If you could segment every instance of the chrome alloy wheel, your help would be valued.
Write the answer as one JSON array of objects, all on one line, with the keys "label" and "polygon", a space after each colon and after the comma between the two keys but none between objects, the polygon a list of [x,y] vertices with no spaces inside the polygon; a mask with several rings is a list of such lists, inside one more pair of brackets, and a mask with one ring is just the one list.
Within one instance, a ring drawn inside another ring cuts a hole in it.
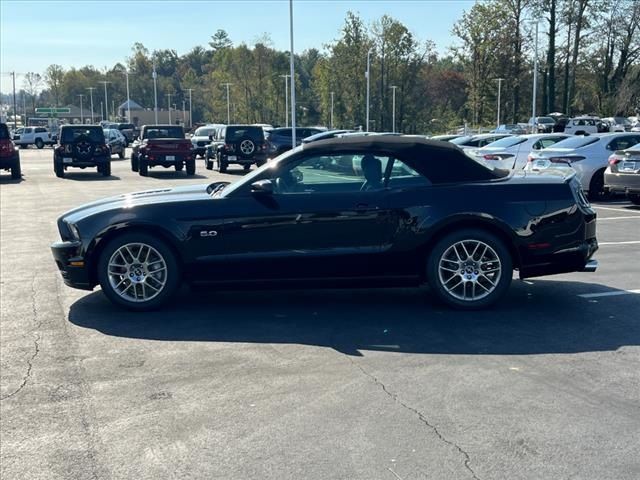
[{"label": "chrome alloy wheel", "polygon": [[146,302],[154,298],[163,291],[167,280],[167,265],[162,255],[155,248],[143,243],[128,243],[118,248],[111,256],[108,263],[108,276],[109,282],[115,293],[125,300],[131,302]]},{"label": "chrome alloy wheel", "polygon": [[497,288],[501,275],[501,261],[493,248],[484,242],[477,240],[468,239],[457,242],[445,250],[438,263],[438,271],[439,281],[448,294],[459,300],[466,301],[477,301],[489,295]]},{"label": "chrome alloy wheel", "polygon": [[255,147],[254,143],[250,140],[245,140],[241,142],[240,147],[241,152],[246,155],[249,155],[253,153],[255,149]]}]

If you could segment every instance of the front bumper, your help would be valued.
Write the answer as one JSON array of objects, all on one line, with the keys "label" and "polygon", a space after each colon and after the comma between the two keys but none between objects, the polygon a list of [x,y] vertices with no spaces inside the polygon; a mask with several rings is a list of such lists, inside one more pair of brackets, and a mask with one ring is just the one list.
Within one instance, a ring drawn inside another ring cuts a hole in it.
[{"label": "front bumper", "polygon": [[80,241],[60,241],[52,244],[51,249],[54,260],[60,271],[64,282],[66,285],[74,288],[86,290],[92,290],[94,285],[91,282],[88,268],[85,259],[81,256],[82,250],[82,245]]},{"label": "front bumper", "polygon": [[604,181],[605,189],[614,193],[640,193],[640,173],[618,173],[610,172],[607,170],[604,175]]}]

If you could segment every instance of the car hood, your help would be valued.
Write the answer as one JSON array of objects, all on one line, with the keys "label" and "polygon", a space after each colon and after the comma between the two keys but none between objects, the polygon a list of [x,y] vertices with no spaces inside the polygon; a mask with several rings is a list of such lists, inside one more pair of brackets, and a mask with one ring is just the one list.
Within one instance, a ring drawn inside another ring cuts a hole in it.
[{"label": "car hood", "polygon": [[209,137],[207,136],[192,136],[191,139],[192,142],[203,141],[210,141]]},{"label": "car hood", "polygon": [[75,223],[83,219],[96,214],[108,211],[121,210],[125,211],[147,205],[155,205],[165,203],[185,202],[208,199],[207,184],[180,187],[157,189],[130,193],[109,197],[85,204],[75,209],[66,212],[62,217],[66,222]]}]

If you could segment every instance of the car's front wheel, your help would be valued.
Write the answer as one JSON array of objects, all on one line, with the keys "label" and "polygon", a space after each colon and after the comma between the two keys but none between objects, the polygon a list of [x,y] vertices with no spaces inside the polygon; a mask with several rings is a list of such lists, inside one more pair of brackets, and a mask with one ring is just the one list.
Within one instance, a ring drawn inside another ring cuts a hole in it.
[{"label": "car's front wheel", "polygon": [[132,153],[131,156],[131,167],[132,171],[137,172],[138,172],[139,168],[139,164],[138,157],[136,154]]},{"label": "car's front wheel", "polygon": [[129,309],[141,311],[154,309],[160,306],[171,298],[178,288],[180,272],[176,258],[172,251],[164,242],[144,233],[128,233],[115,238],[108,244],[102,252],[99,259],[97,277],[103,291],[108,298],[116,304]]},{"label": "car's front wheel", "polygon": [[446,235],[433,248],[427,262],[427,277],[430,287],[438,298],[446,304],[455,308],[468,310],[488,307],[498,301],[506,292],[511,282],[513,273],[513,263],[508,249],[499,238],[483,230],[465,229]]},{"label": "car's front wheel", "polygon": [[138,162],[139,175],[142,176],[148,176],[148,163],[147,159],[143,157],[139,157],[138,160],[137,164]]}]

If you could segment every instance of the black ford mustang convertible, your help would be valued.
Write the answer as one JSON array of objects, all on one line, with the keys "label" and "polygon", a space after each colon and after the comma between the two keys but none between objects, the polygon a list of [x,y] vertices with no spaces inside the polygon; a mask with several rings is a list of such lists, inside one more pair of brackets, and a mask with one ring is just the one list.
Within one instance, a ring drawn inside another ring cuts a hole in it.
[{"label": "black ford mustang convertible", "polygon": [[596,215],[583,195],[577,178],[558,173],[505,172],[484,167],[450,144],[407,137],[365,136],[318,141],[292,150],[236,182],[145,191],[100,200],[69,211],[57,221],[62,241],[52,244],[53,255],[67,286],[91,290],[98,284],[115,304],[137,310],[153,309],[167,301],[183,282],[242,288],[309,285],[320,287],[430,285],[433,294],[452,307],[467,309],[486,307],[498,301],[509,287],[515,269],[522,278],[575,271],[594,271],[598,263],[590,258],[596,250]]}]

